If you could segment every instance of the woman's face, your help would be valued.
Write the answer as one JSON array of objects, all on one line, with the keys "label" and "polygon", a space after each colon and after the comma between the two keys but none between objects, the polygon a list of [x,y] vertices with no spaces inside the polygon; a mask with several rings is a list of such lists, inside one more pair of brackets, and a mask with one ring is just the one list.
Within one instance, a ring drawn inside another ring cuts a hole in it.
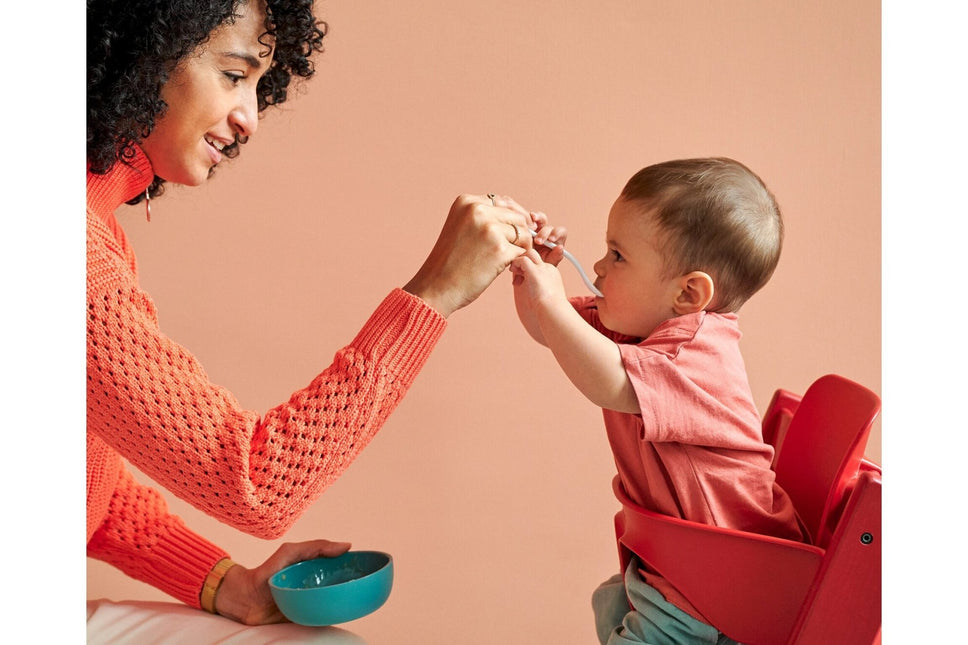
[{"label": "woman's face", "polygon": [[258,40],[265,31],[265,10],[263,0],[249,0],[238,7],[239,16],[234,23],[225,23],[213,31],[209,39],[180,62],[160,93],[169,107],[141,145],[156,175],[170,182],[193,186],[202,184],[223,157],[221,150],[234,142],[237,136],[249,137],[256,132],[258,119],[257,84],[272,62],[272,50]]}]

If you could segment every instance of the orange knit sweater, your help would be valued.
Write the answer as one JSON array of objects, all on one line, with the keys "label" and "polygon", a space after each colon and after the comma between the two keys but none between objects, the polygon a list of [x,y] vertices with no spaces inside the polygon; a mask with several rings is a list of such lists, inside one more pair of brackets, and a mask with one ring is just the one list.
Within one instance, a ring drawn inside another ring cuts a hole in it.
[{"label": "orange knit sweater", "polygon": [[231,393],[209,381],[199,361],[159,330],[154,304],[138,285],[135,257],[113,213],[121,204],[144,191],[153,177],[149,161],[140,150],[129,166],[118,163],[108,175],[87,174],[87,553],[195,607],[205,576],[226,553],[186,527],[182,520],[170,513],[160,492],[136,482],[124,466],[124,458],[180,498],[225,523],[261,538],[278,538],[347,467],[373,437],[406,392],[446,327],[444,318],[418,298],[397,288],[387,296],[352,342],[336,354],[333,364],[281,405],[262,415],[242,409]]}]

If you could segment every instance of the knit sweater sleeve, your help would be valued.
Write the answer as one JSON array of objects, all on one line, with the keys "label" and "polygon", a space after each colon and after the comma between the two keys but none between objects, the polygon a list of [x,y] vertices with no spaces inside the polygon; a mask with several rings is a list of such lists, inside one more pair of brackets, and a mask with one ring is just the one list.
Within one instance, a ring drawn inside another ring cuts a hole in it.
[{"label": "knit sweater sleeve", "polygon": [[104,520],[87,544],[87,555],[111,564],[130,576],[151,585],[189,605],[198,608],[200,591],[209,572],[217,562],[229,554],[188,529],[180,518],[169,513],[165,501],[155,490],[137,483],[127,470],[122,470]]},{"label": "knit sweater sleeve", "polygon": [[229,391],[212,383],[195,357],[160,331],[152,301],[139,287],[130,265],[112,245],[112,235],[89,221],[87,319],[88,428],[132,463],[177,496],[215,518],[253,535],[269,539],[281,536],[313,501],[348,467],[398,405],[443,332],[447,322],[420,299],[397,288],[387,296],[350,344],[337,352],[332,364],[285,402],[262,415],[243,409]]}]

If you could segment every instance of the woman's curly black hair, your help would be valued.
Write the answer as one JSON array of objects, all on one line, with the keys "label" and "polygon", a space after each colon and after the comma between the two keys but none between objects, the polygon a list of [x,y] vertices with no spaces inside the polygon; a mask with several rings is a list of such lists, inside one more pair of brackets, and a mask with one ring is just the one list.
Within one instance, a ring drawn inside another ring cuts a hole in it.
[{"label": "woman's curly black hair", "polygon": [[[117,163],[132,159],[134,147],[150,133],[167,106],[161,97],[161,90],[177,63],[207,39],[216,27],[235,19],[239,5],[258,0],[87,0],[87,159],[91,173],[104,174]],[[313,55],[322,51],[327,25],[314,16],[312,0],[267,0],[266,34],[276,39],[273,61],[257,86],[259,112],[285,102],[293,75],[307,79],[314,74]],[[164,180],[156,177],[149,189],[152,196],[161,194]],[[222,151],[228,158],[238,156],[240,140]],[[140,195],[128,203],[137,203],[145,197]]]}]

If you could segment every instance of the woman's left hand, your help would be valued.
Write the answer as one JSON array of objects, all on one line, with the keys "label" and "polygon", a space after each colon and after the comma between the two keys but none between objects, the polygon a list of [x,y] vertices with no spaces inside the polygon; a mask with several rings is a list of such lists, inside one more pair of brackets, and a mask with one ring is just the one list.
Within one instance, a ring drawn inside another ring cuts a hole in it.
[{"label": "woman's left hand", "polygon": [[283,622],[289,622],[278,609],[270,592],[268,581],[273,574],[285,567],[300,561],[321,557],[335,557],[348,551],[351,545],[345,542],[334,542],[322,539],[303,542],[282,544],[263,564],[251,569],[238,564],[229,569],[224,577],[215,599],[216,611],[221,615],[247,625],[258,625]]},{"label": "woman's left hand", "polygon": [[496,197],[465,194],[458,197],[452,205],[435,245],[419,270],[403,289],[421,298],[445,317],[474,301],[509,265],[513,259],[533,247],[530,230],[534,224],[529,212],[508,197]]}]

